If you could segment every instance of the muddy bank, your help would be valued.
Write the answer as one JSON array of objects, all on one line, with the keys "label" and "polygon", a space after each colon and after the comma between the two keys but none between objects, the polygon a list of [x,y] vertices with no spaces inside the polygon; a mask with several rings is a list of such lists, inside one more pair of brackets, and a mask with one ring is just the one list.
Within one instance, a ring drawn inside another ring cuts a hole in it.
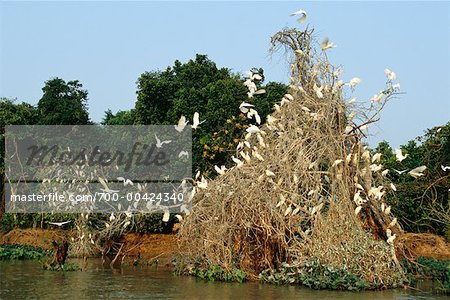
[{"label": "muddy bank", "polygon": [[[171,266],[171,261],[174,254],[177,250],[177,246],[176,239],[174,234],[147,234],[127,233],[122,237],[120,242],[124,244],[122,251],[124,255],[131,259],[141,258],[151,261],[157,259],[160,266]],[[74,232],[67,230],[60,230],[56,229],[52,230],[36,229],[15,229],[5,234],[0,234],[0,244],[18,244],[36,246],[46,249],[52,249],[52,240],[60,241],[66,239],[70,240],[71,236],[75,236]]]},{"label": "muddy bank", "polygon": [[[132,259],[135,258],[142,258],[148,260],[159,260],[159,265],[166,266],[170,266],[172,257],[177,251],[176,235],[172,234],[147,234],[127,233],[122,237],[120,242],[125,244],[121,253]],[[400,256],[405,256],[411,259],[422,257],[434,258],[440,260],[450,259],[450,245],[442,237],[431,234],[421,234],[407,233],[400,236],[396,242],[397,254]],[[60,241],[64,239],[69,239],[75,235],[72,231],[56,229],[31,229],[15,229],[5,234],[0,234],[0,244],[18,244],[42,247],[45,249],[52,249],[51,240]]]}]

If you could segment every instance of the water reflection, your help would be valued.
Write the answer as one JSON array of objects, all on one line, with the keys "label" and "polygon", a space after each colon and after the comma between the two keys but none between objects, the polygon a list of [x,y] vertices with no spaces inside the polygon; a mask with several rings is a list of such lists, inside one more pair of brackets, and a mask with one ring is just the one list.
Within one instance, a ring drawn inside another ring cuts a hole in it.
[{"label": "water reflection", "polygon": [[119,269],[111,269],[107,267],[101,267],[101,260],[89,260],[88,270],[76,272],[65,272],[45,271],[37,261],[0,261],[0,299],[63,299],[67,298],[86,299],[224,299],[347,299],[378,299],[382,300],[393,299],[449,299],[444,296],[438,296],[422,293],[400,290],[356,292],[318,291],[295,286],[278,286],[266,284],[252,283],[239,284],[233,283],[206,282],[192,277],[180,277],[174,276],[166,270],[159,270],[154,267],[130,267]]}]

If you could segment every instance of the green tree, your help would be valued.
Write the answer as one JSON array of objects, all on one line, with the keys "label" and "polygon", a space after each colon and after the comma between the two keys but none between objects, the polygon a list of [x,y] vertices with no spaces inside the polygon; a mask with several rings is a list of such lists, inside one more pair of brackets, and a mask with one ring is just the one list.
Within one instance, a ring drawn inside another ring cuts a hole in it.
[{"label": "green tree", "polygon": [[120,111],[115,114],[112,113],[111,110],[107,110],[103,119],[102,122],[103,125],[133,125],[136,119],[134,109],[126,111]]},{"label": "green tree", "polygon": [[[397,161],[388,142],[380,142],[375,151],[383,154],[381,163],[390,170],[387,177],[397,186],[397,191],[394,195],[390,195],[387,200],[392,206],[394,215],[398,217],[401,224],[407,231],[416,232],[430,232],[440,234],[447,234],[450,238],[449,211],[449,202],[450,172],[442,170],[442,166],[450,165],[450,122],[445,125],[426,130],[426,134],[415,139],[400,147],[403,153],[409,156],[401,162]],[[424,177],[414,178],[406,173],[399,174],[394,170],[409,170],[423,165],[427,167]]]},{"label": "green tree", "polygon": [[39,124],[52,125],[80,125],[89,124],[89,117],[87,108],[88,92],[82,88],[82,84],[75,80],[66,82],[62,79],[58,78],[54,78],[45,82],[45,86],[42,88],[43,94],[42,98],[38,101],[39,120]]},{"label": "green tree", "polygon": [[[274,103],[280,100],[287,90],[285,85],[278,83],[270,83],[263,85],[264,78],[262,69],[252,68],[253,72],[259,73],[263,77],[257,84],[258,88],[266,89],[266,94],[255,95],[252,99],[248,99],[246,88],[241,77],[226,68],[218,68],[215,63],[206,56],[197,54],[194,60],[190,60],[186,63],[182,63],[178,60],[164,71],[144,72],[137,81],[137,99],[134,112],[135,119],[134,124],[176,124],[182,114],[192,122],[192,118],[195,112],[199,112],[201,121],[205,121],[199,128],[193,132],[193,171],[200,170],[205,171],[212,170],[214,165],[228,164],[236,146],[236,141],[242,138],[242,128],[237,131],[235,125],[242,126],[248,124],[249,120],[240,117],[239,105],[244,101],[254,104],[263,121],[270,112],[272,112]],[[107,118],[112,125],[113,115],[107,112]]]}]

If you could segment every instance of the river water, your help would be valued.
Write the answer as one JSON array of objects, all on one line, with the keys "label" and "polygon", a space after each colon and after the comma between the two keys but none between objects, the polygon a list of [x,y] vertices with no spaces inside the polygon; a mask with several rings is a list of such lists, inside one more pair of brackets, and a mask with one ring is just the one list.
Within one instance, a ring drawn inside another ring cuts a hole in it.
[{"label": "river water", "polygon": [[89,264],[86,270],[70,272],[45,271],[39,262],[33,261],[0,261],[0,299],[159,299],[303,299],[378,299],[382,300],[393,299],[449,299],[444,296],[438,296],[423,292],[400,290],[354,292],[332,291],[317,291],[302,287],[294,286],[279,286],[256,283],[235,283],[205,282],[197,278],[173,276],[169,271],[158,269],[154,267],[126,267],[122,269],[112,269],[108,267],[102,267],[99,260],[89,260]]}]

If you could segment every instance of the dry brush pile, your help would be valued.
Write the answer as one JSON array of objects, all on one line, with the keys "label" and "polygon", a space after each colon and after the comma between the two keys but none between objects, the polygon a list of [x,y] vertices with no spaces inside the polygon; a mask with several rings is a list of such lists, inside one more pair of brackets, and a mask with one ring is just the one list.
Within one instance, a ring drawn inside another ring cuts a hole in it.
[{"label": "dry brush pile", "polygon": [[[339,78],[340,70],[329,63],[325,51],[333,45],[327,40],[316,50],[312,30],[286,29],[277,33],[272,39],[273,49],[285,49],[292,56],[290,92],[275,107],[275,111],[262,126],[250,126],[233,159],[236,165],[220,169],[223,174],[208,183],[204,178],[197,183],[193,212],[184,221],[179,234],[179,244],[184,257],[210,264],[218,265],[227,271],[236,268],[243,270],[249,278],[256,279],[262,270],[277,270],[283,263],[299,267],[310,261],[317,261],[321,264],[342,267],[375,287],[389,287],[401,283],[404,277],[395,255],[394,246],[395,233],[401,231],[387,206],[383,203],[386,193],[395,192],[395,187],[386,180],[382,165],[378,164],[379,156],[373,155],[366,149],[361,141],[369,124],[376,122],[383,106],[398,93],[398,87],[389,79],[385,89],[371,99],[370,106],[358,107],[346,98],[345,89],[353,90],[359,79],[355,78],[346,84]],[[251,89],[252,75],[247,83],[250,97],[259,92]],[[249,103],[242,103],[241,109],[245,114],[252,107]]]}]

